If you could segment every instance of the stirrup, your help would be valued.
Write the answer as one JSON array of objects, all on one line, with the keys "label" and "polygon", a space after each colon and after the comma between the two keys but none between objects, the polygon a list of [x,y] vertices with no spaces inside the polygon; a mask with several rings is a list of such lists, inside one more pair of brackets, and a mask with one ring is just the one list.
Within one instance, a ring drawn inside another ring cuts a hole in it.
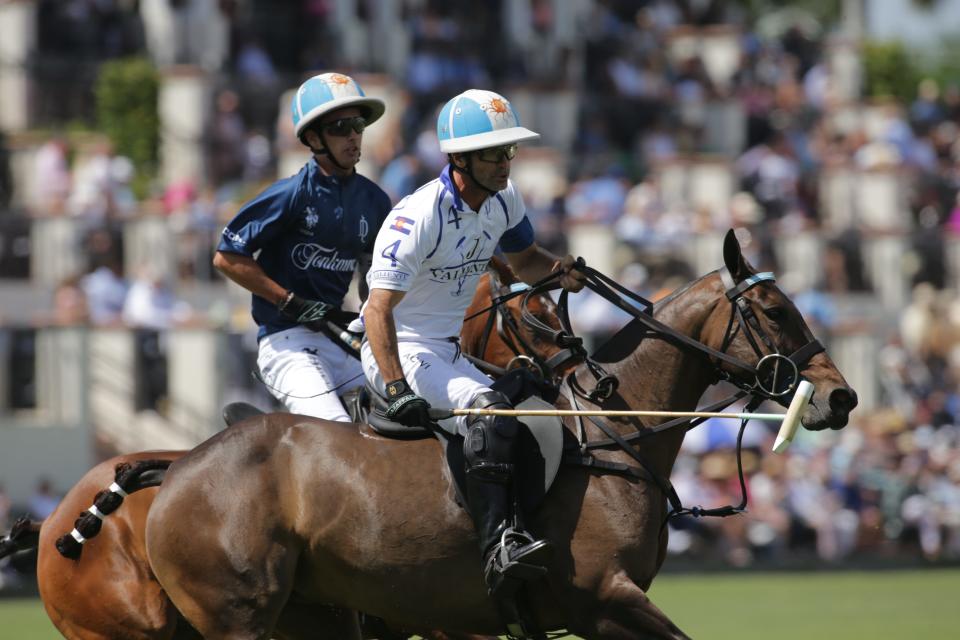
[{"label": "stirrup", "polygon": [[503,531],[500,541],[491,552],[486,563],[485,576],[492,591],[496,589],[494,585],[501,583],[503,578],[514,578],[524,582],[536,580],[546,575],[547,571],[545,564],[552,558],[554,549],[552,544],[546,540],[534,540],[531,534],[509,527]]}]

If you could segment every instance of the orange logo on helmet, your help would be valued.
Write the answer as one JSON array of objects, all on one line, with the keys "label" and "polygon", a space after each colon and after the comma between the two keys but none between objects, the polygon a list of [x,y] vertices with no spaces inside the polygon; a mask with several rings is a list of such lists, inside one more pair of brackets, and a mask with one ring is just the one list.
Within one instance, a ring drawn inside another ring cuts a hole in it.
[{"label": "orange logo on helmet", "polygon": [[350,83],[350,78],[346,76],[339,74],[331,74],[327,81],[336,84],[344,85]]},{"label": "orange logo on helmet", "polygon": [[508,118],[510,113],[509,103],[505,100],[500,98],[492,98],[488,104],[482,106],[481,108],[489,113],[492,113],[495,118]]}]

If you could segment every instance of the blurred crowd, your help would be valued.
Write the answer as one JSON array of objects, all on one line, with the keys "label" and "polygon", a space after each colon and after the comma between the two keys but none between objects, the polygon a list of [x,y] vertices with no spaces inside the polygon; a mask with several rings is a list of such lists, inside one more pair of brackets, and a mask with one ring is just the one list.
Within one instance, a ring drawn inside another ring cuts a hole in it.
[{"label": "blurred crowd", "polygon": [[[541,244],[560,252],[581,224],[604,224],[617,236],[617,280],[651,298],[698,276],[678,251],[696,234],[736,226],[755,267],[777,270],[775,237],[824,226],[818,178],[826,168],[851,164],[860,169],[896,168],[910,177],[905,228],[911,229],[913,299],[901,313],[880,355],[881,411],[855,411],[850,428],[832,434],[802,434],[786,457],[769,454],[771,434],[758,424],[749,427],[744,460],[751,502],[745,517],[675,522],[670,552],[743,566],[807,550],[826,563],[858,557],[960,559],[960,305],[949,284],[944,239],[960,234],[960,86],[924,79],[913,102],[887,101],[870,127],[836,115],[849,106],[824,54],[832,25],[791,25],[761,32],[732,1],[612,0],[576,3],[575,20],[548,0],[531,0],[520,13],[511,3],[458,0],[401,0],[404,27],[412,36],[405,66],[394,79],[407,105],[397,127],[370,150],[373,176],[395,201],[436,175],[446,160],[438,151],[434,126],[437,108],[445,99],[469,87],[491,87],[509,96],[512,87],[573,91],[581,98],[569,148],[563,148],[563,190],[528,202]],[[221,74],[207,137],[207,181],[157,185],[144,199],[133,196],[131,161],[97,138],[78,167],[66,136],[52,136],[35,157],[33,182],[39,187],[39,209],[28,214],[74,216],[87,222],[84,270],[56,287],[52,320],[61,323],[123,324],[162,330],[196,318],[199,312],[176,297],[176,284],[163,274],[123,272],[122,222],[145,213],[166,217],[183,239],[177,279],[212,278],[207,269],[218,228],[235,213],[237,204],[276,176],[278,151],[288,147],[278,97],[311,69],[354,70],[343,56],[346,35],[332,28],[333,2],[305,0],[268,8],[257,2],[169,2],[186,26],[190,12],[219,11],[208,36],[220,34],[221,49],[192,49],[190,36],[159,42],[146,16],[154,3],[137,2],[42,2],[40,44],[95,59],[146,51],[160,64],[195,63]],[[689,435],[673,477],[684,502],[708,507],[739,501],[731,426],[708,424]],[[862,260],[862,230],[853,227],[830,233],[823,258],[823,278],[812,287],[791,292],[825,343],[838,327],[835,299],[873,290]],[[655,167],[694,154],[724,155],[735,166],[736,193],[721,211],[666,200]],[[698,54],[671,56],[669,40],[679,28],[732,28],[739,48],[729,73],[718,73]],[[622,315],[584,294],[576,328],[598,341],[622,324]],[[719,102],[737,104],[747,116],[735,148],[717,133],[710,106]],[[0,152],[0,195],[12,191]],[[358,21],[373,20],[365,2],[356,2]],[[74,39],[56,40],[66,20]]]},{"label": "blurred crowd", "polygon": [[[918,405],[919,414],[912,421],[895,409],[855,414],[850,426],[839,432],[824,434],[800,433],[785,456],[769,453],[774,437],[758,424],[748,425],[743,458],[749,501],[745,515],[719,519],[685,517],[673,522],[669,552],[698,561],[736,566],[801,564],[816,561],[829,565],[852,561],[956,561],[960,556],[960,430],[953,415],[934,416]],[[736,429],[733,425],[708,425],[701,427],[714,435],[688,435],[671,479],[686,504],[713,507],[741,502],[733,440]]]}]

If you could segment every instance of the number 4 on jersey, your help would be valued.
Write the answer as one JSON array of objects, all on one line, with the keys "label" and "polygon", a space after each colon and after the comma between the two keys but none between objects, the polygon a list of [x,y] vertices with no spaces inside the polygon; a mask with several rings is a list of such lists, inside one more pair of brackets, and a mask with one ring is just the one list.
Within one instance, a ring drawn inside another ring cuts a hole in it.
[{"label": "number 4 on jersey", "polygon": [[396,253],[399,247],[401,240],[397,240],[386,247],[382,250],[381,255],[382,257],[391,261],[391,267],[395,267],[397,264]]},{"label": "number 4 on jersey", "polygon": [[456,229],[460,230],[460,226],[461,218],[459,212],[455,207],[451,206],[448,212],[447,224],[454,224]]}]

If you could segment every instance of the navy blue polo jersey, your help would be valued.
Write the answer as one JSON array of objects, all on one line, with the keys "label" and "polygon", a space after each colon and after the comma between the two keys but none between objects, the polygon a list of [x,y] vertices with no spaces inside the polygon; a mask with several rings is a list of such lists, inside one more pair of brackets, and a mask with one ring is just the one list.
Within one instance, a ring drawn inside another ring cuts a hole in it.
[{"label": "navy blue polo jersey", "polygon": [[[391,207],[388,195],[369,179],[356,173],[346,178],[325,175],[312,158],[297,175],[277,181],[243,206],[223,231],[217,251],[253,257],[269,277],[285,288],[304,298],[318,300],[340,306],[362,255],[371,253],[377,233]],[[272,302],[252,295],[252,316],[259,326],[258,338],[296,326],[280,314]]]}]

